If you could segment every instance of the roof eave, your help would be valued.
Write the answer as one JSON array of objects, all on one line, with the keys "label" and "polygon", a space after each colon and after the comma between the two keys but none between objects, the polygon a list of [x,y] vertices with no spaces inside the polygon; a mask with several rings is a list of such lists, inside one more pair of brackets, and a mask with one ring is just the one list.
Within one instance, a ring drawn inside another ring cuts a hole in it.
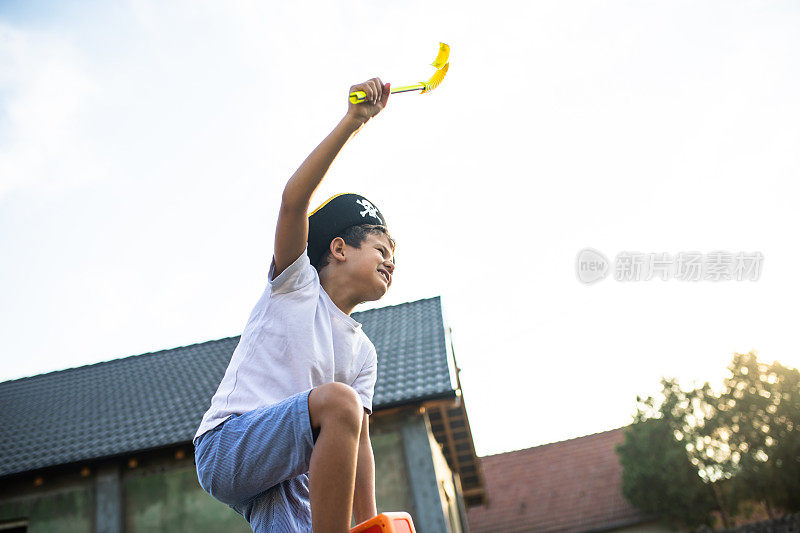
[{"label": "roof eave", "polygon": [[376,414],[390,410],[394,410],[409,407],[419,407],[428,402],[449,399],[454,399],[460,396],[456,390],[450,390],[445,392],[414,398],[406,399],[373,407],[373,413]]}]

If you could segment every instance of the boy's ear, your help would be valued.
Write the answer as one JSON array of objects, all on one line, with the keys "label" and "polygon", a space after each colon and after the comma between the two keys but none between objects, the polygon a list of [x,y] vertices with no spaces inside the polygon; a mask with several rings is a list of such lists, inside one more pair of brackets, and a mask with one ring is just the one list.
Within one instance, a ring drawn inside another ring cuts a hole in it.
[{"label": "boy's ear", "polygon": [[345,250],[346,244],[341,237],[336,237],[331,241],[330,246],[330,250],[332,257],[338,261],[345,261]]}]

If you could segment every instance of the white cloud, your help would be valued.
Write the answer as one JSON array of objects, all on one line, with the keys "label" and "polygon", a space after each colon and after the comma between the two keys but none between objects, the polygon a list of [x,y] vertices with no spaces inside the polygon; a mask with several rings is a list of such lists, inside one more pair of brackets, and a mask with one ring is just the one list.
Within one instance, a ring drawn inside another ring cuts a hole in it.
[{"label": "white cloud", "polygon": [[95,87],[79,51],[69,41],[48,33],[16,29],[0,23],[0,89],[3,120],[0,129],[0,197],[14,189],[22,187],[34,187],[51,190],[88,184],[102,175],[104,165],[93,149],[91,142],[81,134],[85,124],[81,121],[92,102]]}]

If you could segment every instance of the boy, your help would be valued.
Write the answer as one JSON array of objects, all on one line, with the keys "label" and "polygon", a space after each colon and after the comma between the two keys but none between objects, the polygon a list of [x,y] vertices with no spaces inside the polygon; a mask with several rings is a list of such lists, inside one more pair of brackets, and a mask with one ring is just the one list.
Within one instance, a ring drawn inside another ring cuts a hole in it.
[{"label": "boy", "polygon": [[283,192],[267,289],[253,310],[225,374],[194,439],[198,478],[203,489],[244,516],[255,532],[314,531],[344,533],[350,528],[351,509],[357,524],[377,514],[374,491],[374,464],[368,426],[377,371],[375,348],[350,314],[357,304],[382,298],[392,283],[394,245],[380,211],[363,196],[348,194],[336,196],[308,216],[310,198],[341,148],[367,121],[386,107],[390,87],[376,78],[350,88],[368,94],[365,103],[349,105],[345,117],[308,157],[290,179]]}]

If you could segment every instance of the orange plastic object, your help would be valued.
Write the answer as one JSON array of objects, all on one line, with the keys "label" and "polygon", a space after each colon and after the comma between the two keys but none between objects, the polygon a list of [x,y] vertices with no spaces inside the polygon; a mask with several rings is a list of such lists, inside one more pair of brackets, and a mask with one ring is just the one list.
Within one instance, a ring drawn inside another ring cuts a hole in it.
[{"label": "orange plastic object", "polygon": [[405,512],[386,512],[378,515],[356,526],[350,530],[350,533],[416,533],[411,516]]}]

